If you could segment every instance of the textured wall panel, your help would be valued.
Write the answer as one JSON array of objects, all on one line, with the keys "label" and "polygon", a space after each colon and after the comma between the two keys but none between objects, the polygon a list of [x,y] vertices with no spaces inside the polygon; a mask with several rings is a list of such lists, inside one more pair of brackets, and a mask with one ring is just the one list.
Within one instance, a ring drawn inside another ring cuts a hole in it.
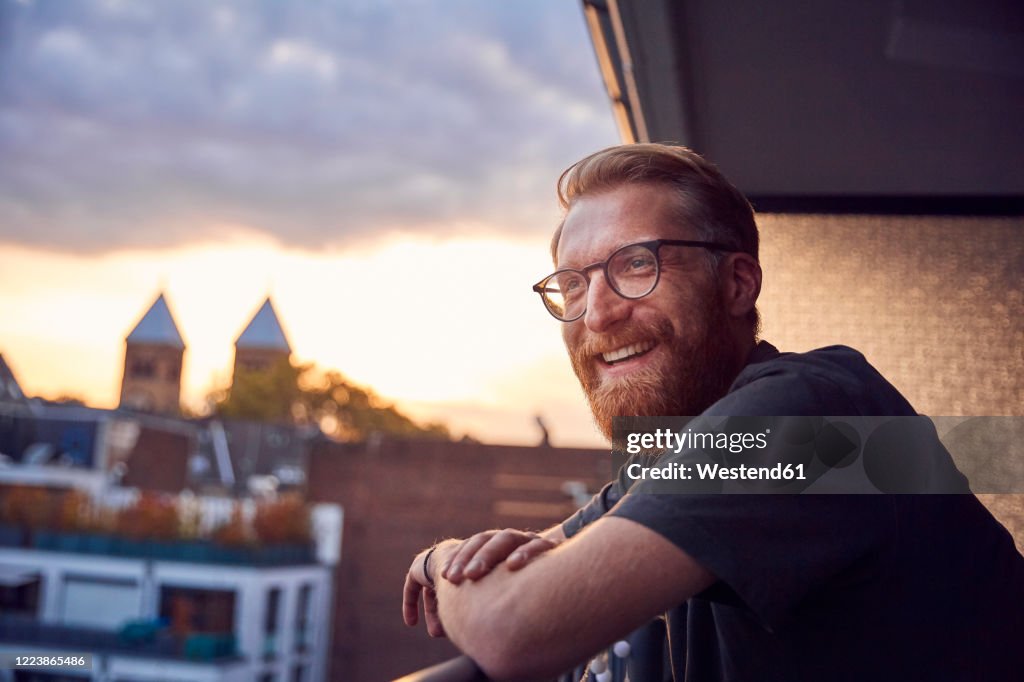
[{"label": "textured wall panel", "polygon": [[763,321],[763,337],[784,350],[806,350],[839,342],[856,348],[902,391],[919,412],[934,415],[1024,415],[1024,219],[793,215],[759,215],[762,240],[761,258],[765,276],[760,305]]}]

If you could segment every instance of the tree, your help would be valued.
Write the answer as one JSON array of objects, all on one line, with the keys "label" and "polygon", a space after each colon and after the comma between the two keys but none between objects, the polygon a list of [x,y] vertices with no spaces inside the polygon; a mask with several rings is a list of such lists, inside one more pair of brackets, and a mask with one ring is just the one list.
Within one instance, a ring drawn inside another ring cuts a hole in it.
[{"label": "tree", "polygon": [[371,389],[358,386],[336,371],[321,372],[312,364],[295,366],[285,359],[269,368],[262,370],[238,368],[232,386],[211,396],[215,414],[224,417],[303,425],[316,423],[329,437],[345,441],[363,440],[375,432],[410,437],[450,439],[448,429],[441,423],[419,424],[382,399]]},{"label": "tree", "polygon": [[266,368],[250,368],[240,365],[236,366],[232,385],[213,396],[214,412],[220,417],[279,423],[295,422],[294,405],[300,401],[299,377],[308,367],[296,367],[286,359],[282,359]]}]

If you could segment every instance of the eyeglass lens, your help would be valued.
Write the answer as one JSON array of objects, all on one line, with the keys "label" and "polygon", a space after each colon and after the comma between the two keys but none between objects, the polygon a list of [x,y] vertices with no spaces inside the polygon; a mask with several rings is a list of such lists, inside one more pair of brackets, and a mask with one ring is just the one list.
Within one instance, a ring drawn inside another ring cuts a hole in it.
[{"label": "eyeglass lens", "polygon": [[[606,263],[605,272],[607,273],[608,283],[617,293],[626,298],[639,298],[651,292],[656,284],[658,277],[658,264],[656,254],[648,247],[641,245],[629,245],[613,253]],[[554,274],[545,284],[543,294],[545,304],[553,314],[561,319],[574,319],[582,315],[586,308],[587,302],[588,278],[580,271],[565,271]]]}]

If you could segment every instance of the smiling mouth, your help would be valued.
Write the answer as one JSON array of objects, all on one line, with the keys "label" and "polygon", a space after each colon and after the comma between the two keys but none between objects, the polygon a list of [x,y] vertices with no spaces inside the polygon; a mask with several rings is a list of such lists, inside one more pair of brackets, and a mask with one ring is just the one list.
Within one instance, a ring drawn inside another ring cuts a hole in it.
[{"label": "smiling mouth", "polygon": [[608,365],[614,365],[641,356],[645,354],[655,347],[656,343],[652,341],[646,341],[632,344],[600,355],[601,359]]}]

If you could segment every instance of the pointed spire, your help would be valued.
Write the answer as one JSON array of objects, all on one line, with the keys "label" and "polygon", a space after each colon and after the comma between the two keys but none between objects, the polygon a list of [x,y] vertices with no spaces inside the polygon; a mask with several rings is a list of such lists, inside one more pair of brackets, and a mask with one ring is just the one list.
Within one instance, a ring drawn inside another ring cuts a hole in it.
[{"label": "pointed spire", "polygon": [[130,344],[138,343],[166,345],[184,350],[185,345],[170,311],[162,291],[159,296],[125,339]]},{"label": "pointed spire", "polygon": [[255,348],[277,350],[291,353],[291,349],[269,297],[268,297],[242,333],[235,342],[236,348]]},{"label": "pointed spire", "polygon": [[12,399],[20,401],[24,399],[24,394],[19,385],[13,372],[6,362],[1,352],[0,354],[0,403]]}]

